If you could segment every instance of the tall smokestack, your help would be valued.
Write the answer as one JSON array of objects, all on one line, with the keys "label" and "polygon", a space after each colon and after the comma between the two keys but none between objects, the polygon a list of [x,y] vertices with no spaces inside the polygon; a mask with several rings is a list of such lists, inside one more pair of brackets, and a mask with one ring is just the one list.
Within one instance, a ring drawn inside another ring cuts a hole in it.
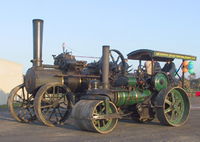
[{"label": "tall smokestack", "polygon": [[105,45],[104,47],[103,45],[103,54],[102,52],[103,56],[103,60],[102,75],[102,79],[103,87],[104,89],[108,89],[109,82],[108,77],[109,79],[109,52],[110,46]]},{"label": "tall smokestack", "polygon": [[43,32],[43,20],[39,19],[34,19],[33,22],[33,58],[32,63],[33,61],[33,66],[39,67],[42,66],[42,48]]}]

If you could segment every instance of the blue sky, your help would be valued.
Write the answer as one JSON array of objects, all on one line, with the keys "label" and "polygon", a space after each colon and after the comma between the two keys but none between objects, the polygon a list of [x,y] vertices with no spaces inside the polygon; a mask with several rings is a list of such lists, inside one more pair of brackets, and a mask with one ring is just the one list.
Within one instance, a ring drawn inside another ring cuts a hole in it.
[{"label": "blue sky", "polygon": [[[0,7],[0,15],[1,19],[0,26],[1,31],[0,34],[0,58],[6,59],[23,64],[26,71],[31,65],[30,61],[32,58],[32,19],[36,18],[40,18],[44,20],[43,57],[44,63],[52,64],[53,60],[51,55],[60,53],[62,50],[61,46],[64,41],[69,48],[73,49],[73,53],[76,55],[97,56],[97,57],[101,56],[101,46],[107,44],[113,48],[121,51],[125,55],[134,50],[142,48],[187,54],[199,56],[200,50],[200,1],[196,0],[138,0],[72,0],[21,0],[14,1],[12,0],[6,0],[1,2]],[[195,65],[195,70],[199,77],[200,75],[200,70],[199,58]]]}]

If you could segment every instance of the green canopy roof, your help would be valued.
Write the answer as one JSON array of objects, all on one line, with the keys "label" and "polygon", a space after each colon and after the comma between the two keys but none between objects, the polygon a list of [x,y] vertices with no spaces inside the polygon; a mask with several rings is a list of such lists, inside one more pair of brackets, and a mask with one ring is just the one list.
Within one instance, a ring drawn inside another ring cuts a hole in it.
[{"label": "green canopy roof", "polygon": [[132,52],[127,55],[128,57],[128,59],[139,60],[150,60],[161,61],[165,61],[177,59],[190,60],[196,61],[197,57],[195,56],[181,54],[173,53],[158,51],[151,50],[147,49],[139,49],[141,50],[136,50]]}]

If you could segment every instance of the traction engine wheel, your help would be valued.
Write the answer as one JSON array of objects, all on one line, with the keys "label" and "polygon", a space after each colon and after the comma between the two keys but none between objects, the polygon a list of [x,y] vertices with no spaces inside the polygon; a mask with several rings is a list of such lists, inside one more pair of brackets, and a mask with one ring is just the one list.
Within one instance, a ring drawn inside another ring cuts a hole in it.
[{"label": "traction engine wheel", "polygon": [[[106,105],[104,101],[102,100],[80,100],[75,106],[73,109],[72,113],[72,117],[74,118],[76,123],[80,128],[80,129],[89,131],[98,132],[103,134],[111,132],[116,126],[118,121],[118,118],[111,118],[105,119],[100,117],[106,115]],[[109,101],[108,115],[109,114],[117,114],[118,112],[116,107],[113,103]]]},{"label": "traction engine wheel", "polygon": [[33,103],[34,99],[34,95],[32,94],[27,93],[25,89],[25,86],[26,85],[22,84],[18,86],[14,88],[13,88],[9,95],[8,100],[8,107],[11,114],[13,118],[15,118],[17,121],[27,123],[36,120],[36,116],[34,110]]},{"label": "traction engine wheel", "polygon": [[35,98],[34,105],[35,110],[37,118],[46,125],[52,127],[56,125],[54,124],[60,124],[64,122],[69,116],[71,112],[72,106],[72,104],[68,95],[69,92],[70,94],[70,90],[64,85],[59,83],[48,83],[40,88],[37,93]]},{"label": "traction engine wheel", "polygon": [[184,124],[187,120],[189,115],[190,107],[190,103],[186,92],[182,88],[178,87],[169,87],[166,89],[161,90],[157,97],[156,96],[156,100],[155,104],[158,106],[156,110],[157,116],[161,124],[173,126],[180,126]]}]

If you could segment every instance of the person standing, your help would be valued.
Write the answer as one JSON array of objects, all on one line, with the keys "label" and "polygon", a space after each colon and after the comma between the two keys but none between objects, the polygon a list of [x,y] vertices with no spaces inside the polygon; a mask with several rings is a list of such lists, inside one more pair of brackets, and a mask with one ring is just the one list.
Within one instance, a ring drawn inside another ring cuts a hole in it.
[{"label": "person standing", "polygon": [[[145,67],[148,75],[153,75],[153,72],[155,73],[155,72],[159,72],[161,69],[159,62],[156,61],[147,61],[145,62]],[[153,67],[153,70],[152,70]],[[153,65],[152,64],[153,63]],[[152,71],[154,71],[152,72]]]},{"label": "person standing", "polygon": [[146,61],[145,64],[146,71],[148,75],[152,75],[152,61]]}]

